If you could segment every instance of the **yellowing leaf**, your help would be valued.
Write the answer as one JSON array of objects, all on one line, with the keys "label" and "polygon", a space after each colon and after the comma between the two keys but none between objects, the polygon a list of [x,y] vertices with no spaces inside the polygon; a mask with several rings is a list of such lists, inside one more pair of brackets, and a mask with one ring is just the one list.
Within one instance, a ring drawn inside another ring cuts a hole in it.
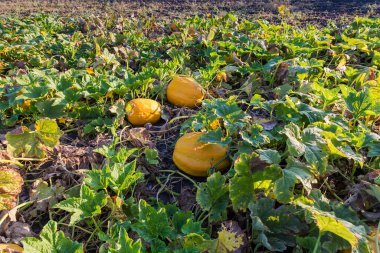
[{"label": "yellowing leaf", "polygon": [[43,158],[46,157],[46,151],[51,149],[59,143],[59,139],[63,132],[59,128],[55,120],[47,119],[41,119],[36,122],[35,127],[35,131],[31,131],[28,127],[22,126],[14,131],[6,133],[6,139],[8,143],[7,149],[8,153],[15,157]]},{"label": "yellowing leaf", "polygon": [[340,237],[346,240],[350,243],[352,247],[356,247],[358,243],[358,238],[344,225],[342,221],[339,221],[333,217],[321,215],[321,214],[314,213],[313,215],[317,225],[320,230],[321,233],[328,232],[335,234]]},{"label": "yellowing leaf", "polygon": [[216,31],[216,27],[211,27],[211,28],[207,37],[207,41],[212,41],[214,39]]},{"label": "yellowing leaf", "polygon": [[9,253],[22,253],[24,252],[22,247],[19,246],[15,244],[10,244],[11,243],[7,244],[0,244],[0,252]]},{"label": "yellowing leaf", "polygon": [[17,170],[7,167],[4,166],[0,167],[0,211],[3,210],[8,210],[13,208],[16,204],[18,195],[21,191],[21,190],[23,183],[23,179]]},{"label": "yellowing leaf", "polygon": [[225,251],[225,253],[237,250],[244,244],[243,238],[243,234],[239,235],[233,232],[228,231],[225,226],[222,226],[222,230],[218,232],[218,247],[217,252],[224,253]]}]

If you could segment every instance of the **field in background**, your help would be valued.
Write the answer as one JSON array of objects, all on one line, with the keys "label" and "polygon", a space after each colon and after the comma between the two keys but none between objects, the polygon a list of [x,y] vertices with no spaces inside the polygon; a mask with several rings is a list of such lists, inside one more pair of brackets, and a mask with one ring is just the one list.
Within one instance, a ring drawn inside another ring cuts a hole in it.
[{"label": "field in background", "polygon": [[[372,253],[379,246],[380,214],[380,17],[378,1],[251,1],[246,0],[230,1],[0,1],[0,253],[4,247],[27,253],[51,253],[55,248],[67,253],[264,253],[270,252],[315,253]],[[129,104],[137,98],[150,99],[161,106],[158,121],[133,125],[132,115],[135,107]],[[200,141],[177,147],[179,139],[193,132],[203,132]],[[183,89],[186,84],[175,81],[179,87],[174,91],[168,88],[179,75],[188,76],[195,88]],[[198,106],[183,107],[179,102],[196,97]],[[181,163],[173,157],[176,151],[182,153]],[[203,153],[203,148],[211,146],[219,148]],[[201,178],[196,172],[200,166],[205,170]],[[215,171],[224,163],[225,171]],[[177,103],[168,96],[177,96]]]},{"label": "field in background", "polygon": [[28,0],[0,0],[0,14],[20,14],[24,15],[43,12],[55,13],[59,15],[88,15],[92,14],[103,15],[113,13],[128,16],[128,15],[143,16],[153,16],[159,19],[167,19],[188,17],[194,15],[202,15],[208,13],[214,14],[222,12],[234,12],[241,17],[252,18],[263,18],[278,21],[277,12],[277,8],[284,3],[293,14],[292,21],[296,23],[311,22],[325,24],[331,20],[338,22],[348,23],[350,18],[357,16],[380,17],[380,4],[378,0],[332,0],[328,1],[310,0],[292,0],[260,0],[256,1],[250,0],[235,0],[210,1],[202,0],[162,0],[132,1],[124,0],[105,1],[87,0],[80,1],[70,0],[52,0],[48,1]]}]

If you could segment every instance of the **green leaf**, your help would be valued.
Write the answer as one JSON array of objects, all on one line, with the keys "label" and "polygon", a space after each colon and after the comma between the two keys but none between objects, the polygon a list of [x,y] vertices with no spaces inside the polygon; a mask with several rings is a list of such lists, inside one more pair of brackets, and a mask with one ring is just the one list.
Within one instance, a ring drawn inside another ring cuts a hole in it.
[{"label": "green leaf", "polygon": [[257,124],[252,124],[249,130],[247,131],[241,131],[240,134],[242,138],[243,141],[256,148],[262,146],[260,145],[268,144],[270,141],[267,135],[263,133],[263,128],[261,125]]},{"label": "green leaf", "polygon": [[202,135],[199,139],[200,142],[216,144],[219,144],[223,146],[227,146],[231,141],[231,139],[230,137],[226,138],[223,137],[223,134],[221,128],[217,128],[217,129],[213,131],[209,131],[205,134]]},{"label": "green leaf", "polygon": [[227,215],[227,207],[229,202],[228,193],[228,186],[225,184],[226,178],[219,172],[213,174],[207,178],[207,183],[201,183],[197,191],[196,198],[197,202],[201,207],[203,209],[209,212],[210,216],[209,217],[209,222],[216,221],[220,221],[226,219]]},{"label": "green leaf", "polygon": [[225,127],[230,134],[236,133],[238,130],[246,125],[246,123],[244,120],[246,114],[242,111],[240,107],[237,105],[235,97],[231,97],[227,100],[221,99],[206,100],[202,103],[202,107],[212,115],[214,115],[222,119]]},{"label": "green leaf", "polygon": [[125,101],[121,99],[120,99],[116,101],[115,104],[110,107],[110,112],[116,114],[116,118],[121,125],[123,124],[125,116],[126,116]]},{"label": "green leaf", "polygon": [[142,172],[136,172],[136,160],[134,160],[134,161],[127,164],[117,163],[113,165],[109,168],[110,172],[110,182],[109,184],[112,189],[117,193],[124,190],[128,189],[139,180],[144,176]]},{"label": "green leaf", "polygon": [[66,105],[64,101],[61,100],[63,99],[49,99],[42,101],[38,102],[35,104],[38,110],[42,115],[42,116],[54,119],[55,118],[61,117],[65,115],[64,110],[64,109]]},{"label": "green leaf", "polygon": [[141,240],[139,240],[135,242],[133,242],[133,240],[129,238],[127,231],[123,228],[121,228],[119,232],[119,237],[117,242],[115,246],[109,248],[109,253],[141,253],[142,251],[142,245]]},{"label": "green leaf", "polygon": [[287,165],[285,169],[288,173],[293,175],[298,181],[302,183],[303,187],[305,188],[307,192],[310,192],[312,188],[311,182],[313,178],[312,168],[309,166],[303,163],[292,157],[287,158]]},{"label": "green leaf", "polygon": [[284,127],[284,129],[281,133],[285,134],[288,138],[286,143],[289,152],[291,156],[297,157],[304,156],[306,160],[311,166],[321,174],[325,174],[327,167],[327,159],[328,155],[324,153],[322,149],[326,144],[326,142],[321,135],[321,130],[316,127],[311,127],[304,129],[300,134],[300,128],[296,125],[293,122]]},{"label": "green leaf", "polygon": [[7,151],[15,157],[42,158],[46,157],[46,150],[50,150],[55,146],[59,144],[59,139],[63,133],[59,128],[55,120],[45,119],[41,119],[36,122],[35,127],[35,131],[31,131],[31,130],[24,126],[19,129],[15,132],[9,132],[5,135],[8,142]]},{"label": "green leaf", "polygon": [[273,191],[277,200],[281,203],[288,203],[293,197],[293,190],[295,185],[296,179],[294,175],[286,170],[283,170],[283,176],[275,181]]},{"label": "green leaf", "polygon": [[159,164],[159,155],[157,149],[149,148],[145,148],[144,151],[146,161],[150,164],[155,165]]},{"label": "green leaf", "polygon": [[281,157],[280,153],[276,150],[268,149],[264,150],[257,150],[257,152],[260,156],[260,159],[270,164],[279,164],[281,161]]},{"label": "green leaf", "polygon": [[377,142],[371,143],[368,145],[368,148],[369,150],[367,156],[370,157],[379,157],[380,155],[380,143],[378,140]]},{"label": "green leaf", "polygon": [[380,186],[372,184],[372,185],[369,186],[369,189],[366,190],[366,192],[376,198],[378,202],[379,201],[380,203]]},{"label": "green leaf", "polygon": [[172,218],[172,222],[177,232],[180,233],[182,228],[187,222],[193,218],[193,215],[191,211],[186,212],[180,211],[177,207]]},{"label": "green leaf", "polygon": [[92,189],[96,191],[99,190],[105,190],[108,186],[108,178],[110,177],[110,173],[105,170],[106,169],[98,170],[93,169],[86,172],[86,176],[84,179],[85,184],[89,186]]},{"label": "green leaf", "polygon": [[298,211],[295,207],[291,206],[283,205],[277,208],[274,207],[276,201],[266,198],[262,198],[257,201],[249,205],[250,214],[252,221],[252,234],[254,243],[261,244],[269,250],[272,251],[284,251],[289,246],[293,246],[295,242],[294,234],[296,234],[305,229],[306,225],[303,223],[295,216]]},{"label": "green leaf", "polygon": [[198,234],[192,233],[184,237],[184,242],[183,247],[186,248],[194,250],[189,252],[199,253],[212,252],[214,251],[210,251],[215,247],[215,241],[211,240],[207,240],[200,235]]},{"label": "green leaf", "polygon": [[144,238],[145,241],[150,242],[156,239],[170,237],[172,234],[172,229],[169,225],[169,223],[165,208],[160,208],[156,210],[143,200],[140,200],[139,205],[139,217],[138,222],[132,225],[132,229],[138,233],[140,237]]},{"label": "green leaf", "polygon": [[326,114],[324,111],[316,108],[304,103],[299,103],[297,106],[297,108],[300,114],[305,115],[308,119],[310,123],[316,122],[318,121],[322,121]]},{"label": "green leaf", "polygon": [[290,154],[291,155],[295,157],[299,157],[303,155],[305,152],[305,144],[304,146],[302,142],[300,142],[301,137],[300,128],[296,125],[292,123],[290,123],[284,127],[284,129],[281,133],[285,134],[288,138],[286,142],[288,150]]},{"label": "green leaf", "polygon": [[235,161],[234,168],[236,172],[234,176],[230,181],[229,187],[230,197],[233,206],[236,211],[240,209],[245,210],[248,206],[256,197],[254,193],[254,184],[249,164],[250,164],[251,157],[247,154],[241,154],[239,158]]},{"label": "green leaf", "polygon": [[101,210],[107,203],[106,195],[103,191],[99,192],[95,192],[85,185],[82,185],[80,192],[80,198],[70,198],[62,201],[54,206],[55,207],[66,211],[72,213],[70,221],[70,225],[73,225],[78,222],[87,218],[94,217],[101,214]]},{"label": "green leaf", "polygon": [[359,92],[351,92],[351,91],[345,96],[344,94],[344,100],[346,104],[348,110],[353,114],[353,118],[356,120],[365,115],[367,110],[371,109],[373,105],[373,100],[372,102],[371,97],[367,88],[366,88]]},{"label": "green leaf", "polygon": [[[252,156],[243,153],[235,162],[234,166],[235,174],[231,180],[229,185],[230,197],[234,210],[246,210],[251,202],[256,201],[256,190],[263,190],[267,194],[271,193],[274,185],[273,182],[281,177],[282,169],[277,165],[269,165],[264,162],[254,155]],[[261,167],[263,163],[265,164],[264,168]]]},{"label": "green leaf", "polygon": [[57,230],[57,223],[53,221],[49,221],[42,230],[40,234],[40,239],[28,237],[22,240],[22,242],[25,253],[83,253],[83,245],[80,243],[71,241],[71,240],[65,237],[63,232]]},{"label": "green leaf", "polygon": [[203,234],[201,224],[202,223],[201,221],[197,222],[195,222],[189,218],[190,219],[187,219],[185,224],[182,226],[181,231],[183,234],[187,235],[192,233]]},{"label": "green leaf", "polygon": [[315,127],[311,128],[306,128],[302,133],[302,140],[305,146],[305,152],[304,156],[308,163],[314,168],[321,174],[323,175],[326,171],[327,167],[327,157],[328,155],[323,152],[321,147],[325,145],[325,141],[322,137],[320,133],[320,129],[319,129]]},{"label": "green leaf", "polygon": [[49,92],[49,88],[45,86],[28,86],[24,88],[22,95],[18,96],[18,98],[23,99],[37,99],[42,97]]},{"label": "green leaf", "polygon": [[5,167],[7,166],[0,166],[0,211],[4,210],[8,210],[11,209],[16,206],[18,196],[22,189],[23,182],[23,178],[17,170],[10,168]]}]

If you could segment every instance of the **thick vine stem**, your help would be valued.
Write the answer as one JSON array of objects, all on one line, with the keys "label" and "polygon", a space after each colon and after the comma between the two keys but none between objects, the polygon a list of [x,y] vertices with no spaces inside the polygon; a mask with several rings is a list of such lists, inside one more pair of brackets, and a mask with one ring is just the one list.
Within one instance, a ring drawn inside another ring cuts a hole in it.
[{"label": "thick vine stem", "polygon": [[16,165],[22,168],[24,168],[24,165],[17,161],[8,160],[4,159],[0,159],[0,164],[3,163],[7,163]]},{"label": "thick vine stem", "polygon": [[192,179],[190,177],[179,171],[169,170],[160,170],[160,172],[167,173],[176,173],[187,179],[189,181],[194,184],[194,186],[198,189],[199,187],[197,183]]}]

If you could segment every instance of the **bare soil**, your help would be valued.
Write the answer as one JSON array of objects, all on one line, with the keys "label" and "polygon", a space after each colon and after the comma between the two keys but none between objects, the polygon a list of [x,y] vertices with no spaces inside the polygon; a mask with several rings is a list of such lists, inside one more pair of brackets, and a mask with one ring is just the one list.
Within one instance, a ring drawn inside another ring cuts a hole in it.
[{"label": "bare soil", "polygon": [[301,24],[308,22],[324,25],[331,21],[338,23],[346,23],[352,21],[352,17],[359,16],[380,17],[380,0],[330,0],[326,1],[312,0],[259,0],[255,1],[251,0],[181,0],[110,0],[106,1],[94,0],[81,0],[83,1],[69,0],[0,0],[0,15],[28,15],[41,12],[52,13],[63,16],[84,15],[89,15],[93,14],[97,15],[114,14],[126,16],[130,15],[141,16],[152,16],[160,20],[165,19],[170,20],[174,18],[184,18],[195,15],[216,14],[226,12],[234,12],[244,18],[264,18],[275,22],[279,21],[278,7],[283,4],[287,6],[291,14],[287,21],[291,23],[296,23]]}]

